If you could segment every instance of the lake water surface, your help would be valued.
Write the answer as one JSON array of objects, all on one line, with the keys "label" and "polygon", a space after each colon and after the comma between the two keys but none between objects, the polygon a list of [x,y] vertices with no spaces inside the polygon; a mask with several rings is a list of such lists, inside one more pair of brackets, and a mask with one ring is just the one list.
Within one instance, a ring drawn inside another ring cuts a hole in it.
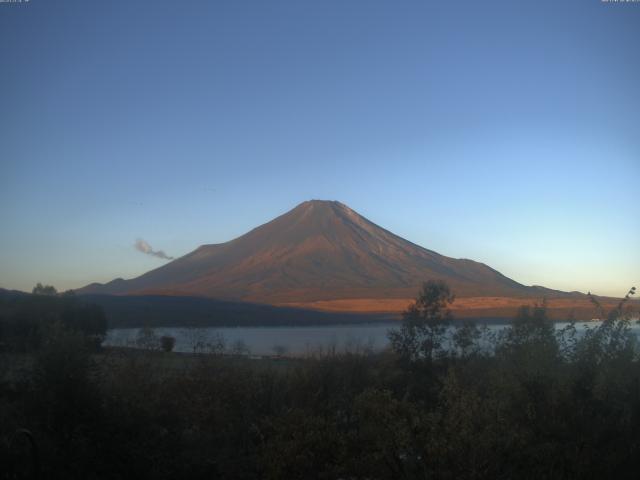
[{"label": "lake water surface", "polygon": [[[192,352],[195,345],[200,345],[202,350],[207,351],[207,344],[214,345],[223,340],[227,352],[235,349],[247,354],[262,356],[278,354],[295,355],[303,355],[331,350],[342,351],[361,351],[365,349],[379,352],[388,345],[387,331],[392,328],[399,328],[400,322],[315,326],[241,327],[225,327],[187,328],[169,327],[157,328],[153,330],[156,337],[169,336],[176,338],[175,352]],[[109,329],[104,345],[109,346],[135,346],[141,330],[140,328]],[[584,331],[585,327],[595,327],[599,322],[580,322],[575,324],[578,332]],[[486,323],[488,329],[493,332],[503,329],[505,325],[501,323]],[[632,322],[631,327],[637,337],[640,333],[640,327],[636,322]],[[558,322],[555,328],[560,329],[568,324]]]}]

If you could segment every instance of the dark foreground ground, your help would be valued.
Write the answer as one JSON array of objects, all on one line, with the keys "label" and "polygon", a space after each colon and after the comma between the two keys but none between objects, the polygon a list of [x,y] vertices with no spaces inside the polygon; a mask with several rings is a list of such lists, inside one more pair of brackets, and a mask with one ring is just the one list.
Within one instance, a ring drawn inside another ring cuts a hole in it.
[{"label": "dark foreground ground", "polygon": [[[640,370],[636,353],[617,341],[594,343],[569,357],[558,355],[563,345],[532,332],[491,357],[472,352],[426,361],[407,362],[394,353],[333,355],[302,359],[264,359],[112,349],[91,355],[77,336],[62,333],[37,352],[1,355],[0,425],[2,464],[14,475],[27,475],[40,468],[41,478],[571,478],[636,478],[640,467]],[[39,453],[34,460],[27,434],[16,434],[21,429],[29,430]]]},{"label": "dark foreground ground", "polygon": [[496,333],[467,323],[456,325],[452,346],[444,350],[449,292],[445,285],[428,283],[391,338],[389,351],[377,354],[364,350],[341,354],[326,352],[303,358],[252,359],[210,348],[208,354],[179,354],[157,350],[159,344],[170,350],[171,342],[140,342],[146,349],[103,349],[99,346],[108,325],[101,309],[68,296],[35,296],[4,305],[0,320],[0,478],[129,479],[223,478],[234,479],[500,479],[638,478],[640,470],[640,349],[630,327],[633,315],[623,309],[625,300],[585,334],[578,335],[572,325],[557,331],[543,307],[523,308],[510,325]]}]

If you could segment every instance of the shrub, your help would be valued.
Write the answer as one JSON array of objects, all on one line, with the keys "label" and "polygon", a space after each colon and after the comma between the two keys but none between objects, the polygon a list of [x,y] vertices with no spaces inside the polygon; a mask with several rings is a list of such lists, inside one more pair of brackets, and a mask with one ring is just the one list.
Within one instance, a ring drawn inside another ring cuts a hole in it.
[{"label": "shrub", "polygon": [[176,340],[174,337],[170,336],[162,336],[160,339],[160,345],[163,351],[166,352],[172,352],[175,346]]}]

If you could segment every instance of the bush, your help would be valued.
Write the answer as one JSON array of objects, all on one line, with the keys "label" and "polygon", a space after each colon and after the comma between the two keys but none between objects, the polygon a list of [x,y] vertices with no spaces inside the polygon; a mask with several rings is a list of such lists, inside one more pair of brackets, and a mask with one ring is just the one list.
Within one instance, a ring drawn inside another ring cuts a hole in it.
[{"label": "bush", "polygon": [[166,352],[172,352],[175,346],[176,340],[174,337],[170,336],[162,336],[160,339],[160,345],[163,351]]}]

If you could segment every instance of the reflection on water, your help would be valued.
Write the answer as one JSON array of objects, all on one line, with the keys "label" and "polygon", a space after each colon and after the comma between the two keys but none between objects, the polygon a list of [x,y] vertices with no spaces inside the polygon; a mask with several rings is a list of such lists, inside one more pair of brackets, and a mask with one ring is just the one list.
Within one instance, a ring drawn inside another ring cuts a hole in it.
[{"label": "reflection on water", "polygon": [[[173,328],[169,327],[153,329],[156,337],[171,336],[176,339],[174,351],[181,352],[193,352],[195,346],[202,351],[221,346],[221,340],[226,350],[253,355],[302,355],[331,350],[340,351],[380,351],[388,345],[387,333],[390,328],[399,328],[399,322],[368,324],[317,326],[240,327]],[[134,346],[141,329],[137,328],[109,330],[104,346]],[[575,324],[578,332],[583,332],[585,328],[598,326],[598,322],[580,322]],[[505,327],[504,324],[485,324],[490,332],[497,332]],[[640,326],[635,321],[630,326],[637,337],[640,332]],[[565,327],[567,323],[556,323],[557,330]]]},{"label": "reflection on water", "polygon": [[[379,323],[371,324],[289,327],[254,327],[158,328],[153,330],[157,337],[166,335],[174,337],[176,341],[174,351],[191,353],[196,345],[215,345],[222,338],[227,350],[245,351],[253,355],[302,355],[320,350],[334,349],[338,351],[367,349],[377,351],[383,349],[388,343],[386,336],[388,329],[396,327],[398,323]],[[114,329],[109,331],[104,344],[110,346],[135,346],[135,342],[141,329],[136,328]]]}]

